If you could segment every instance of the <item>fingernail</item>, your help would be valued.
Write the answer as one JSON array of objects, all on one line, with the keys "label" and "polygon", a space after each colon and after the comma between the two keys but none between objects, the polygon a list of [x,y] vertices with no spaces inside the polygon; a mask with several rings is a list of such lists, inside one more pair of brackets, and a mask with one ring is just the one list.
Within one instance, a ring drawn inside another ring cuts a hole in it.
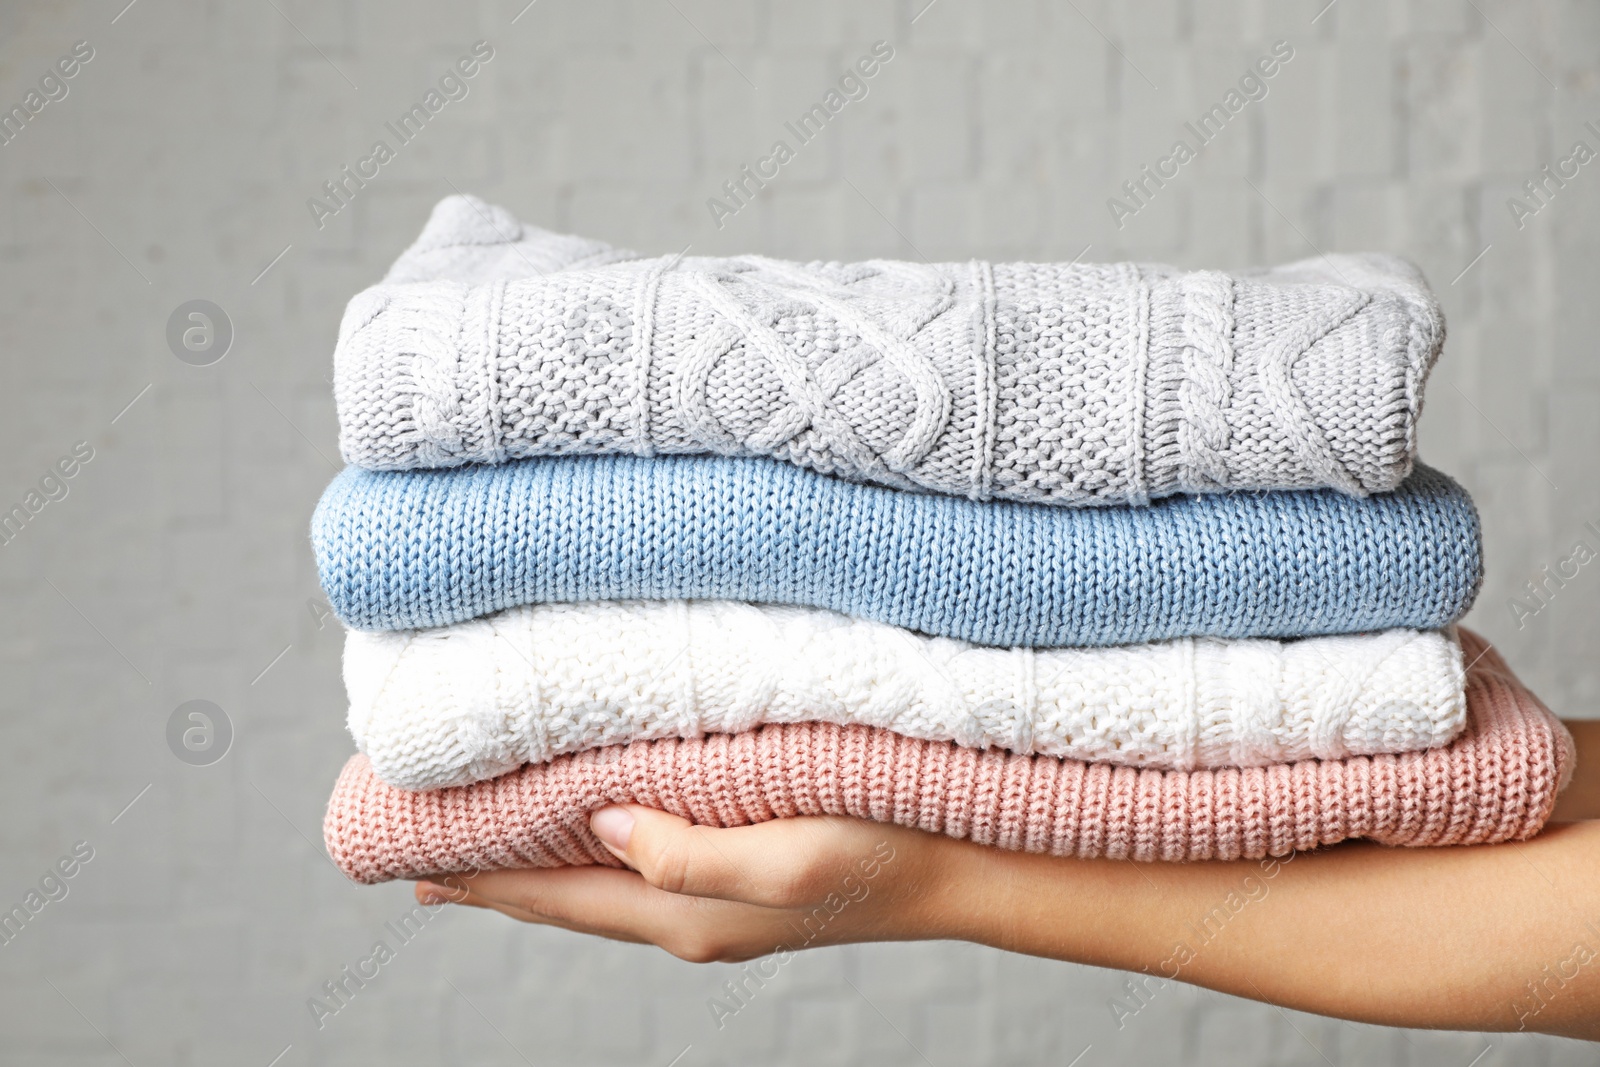
[{"label": "fingernail", "polygon": [[455,899],[447,888],[436,884],[423,882],[419,884],[420,903],[428,906],[452,903]]},{"label": "fingernail", "polygon": [[591,827],[596,836],[605,844],[618,851],[626,851],[635,822],[634,816],[626,808],[618,806],[609,806],[594,812],[591,817]]}]

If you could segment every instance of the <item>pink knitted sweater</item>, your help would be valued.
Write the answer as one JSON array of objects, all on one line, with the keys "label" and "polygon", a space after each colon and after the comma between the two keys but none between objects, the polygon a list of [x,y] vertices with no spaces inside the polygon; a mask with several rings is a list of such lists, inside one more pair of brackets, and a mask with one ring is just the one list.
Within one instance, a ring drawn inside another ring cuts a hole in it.
[{"label": "pink knitted sweater", "polygon": [[1531,837],[1542,828],[1571,772],[1573,746],[1567,731],[1479,636],[1461,631],[1468,671],[1468,729],[1448,746],[1418,752],[1189,772],[1145,770],[914,740],[878,728],[813,723],[765,726],[749,732],[633,743],[589,750],[467,786],[420,793],[395,789],[378,779],[363,756],[352,757],[336,784],[325,821],[327,850],[346,875],[363,884],[456,871],[617,863],[589,832],[587,813],[610,802],[638,802],[708,825],[733,826],[797,815],[841,814],[894,823],[1004,848],[1073,856],[1165,860],[1259,858],[1360,838],[1407,846],[1492,843]]}]

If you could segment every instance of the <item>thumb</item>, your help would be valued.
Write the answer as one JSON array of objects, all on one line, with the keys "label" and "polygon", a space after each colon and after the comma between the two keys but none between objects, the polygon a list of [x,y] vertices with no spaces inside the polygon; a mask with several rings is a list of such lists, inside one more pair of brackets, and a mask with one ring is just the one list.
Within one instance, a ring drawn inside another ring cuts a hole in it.
[{"label": "thumb", "polygon": [[799,888],[793,858],[782,864],[775,863],[776,857],[793,857],[795,851],[774,838],[792,831],[782,821],[735,828],[715,828],[696,825],[680,817],[639,805],[610,805],[591,814],[590,827],[606,848],[641,875],[652,886],[674,894],[714,898],[775,907],[787,907]]}]

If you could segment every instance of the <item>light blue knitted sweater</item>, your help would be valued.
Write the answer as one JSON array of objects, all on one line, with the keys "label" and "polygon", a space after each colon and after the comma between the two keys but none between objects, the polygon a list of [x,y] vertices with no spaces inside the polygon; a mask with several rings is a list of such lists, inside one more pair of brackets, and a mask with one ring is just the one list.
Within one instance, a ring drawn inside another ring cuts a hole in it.
[{"label": "light blue knitted sweater", "polygon": [[382,473],[347,467],[328,487],[313,517],[312,538],[324,590],[339,617],[358,630],[443,626],[523,603],[621,599],[719,598],[823,607],[927,633],[994,645],[1079,646],[1120,644],[1190,635],[1279,637],[1446,625],[1467,611],[1479,585],[1481,565],[1478,519],[1468,495],[1447,477],[1420,464],[1399,490],[1359,500],[1330,490],[1179,496],[1144,507],[1073,509],[1014,503],[983,503],[849,483],[762,458],[597,456],[543,459],[451,470]]}]

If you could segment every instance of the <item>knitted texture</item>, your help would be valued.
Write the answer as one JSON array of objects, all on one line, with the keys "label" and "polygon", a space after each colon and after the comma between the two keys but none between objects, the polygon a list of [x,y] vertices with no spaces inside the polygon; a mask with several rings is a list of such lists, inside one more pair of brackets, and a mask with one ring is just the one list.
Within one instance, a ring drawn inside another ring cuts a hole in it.
[{"label": "knitted texture", "polygon": [[589,268],[640,258],[637,253],[612,247],[604,242],[547,231],[521,222],[505,210],[471,196],[453,195],[438,202],[418,239],[396,260],[382,281],[391,284],[447,280],[469,284],[536,276],[560,270]]},{"label": "knitted texture", "polygon": [[1480,573],[1479,527],[1468,495],[1445,476],[1421,465],[1400,491],[1357,500],[1333,491],[1216,494],[1167,498],[1144,508],[1053,508],[1011,503],[983,503],[848,483],[759,458],[685,457],[660,460],[613,456],[548,459],[446,471],[374,472],[348,467],[328,487],[313,518],[312,538],[324,590],[339,617],[358,630],[443,626],[520,604],[625,599],[723,599],[820,607],[927,633],[990,645],[1043,647],[1113,645],[1186,636],[1281,637],[1446,626],[1466,611]]},{"label": "knitted texture", "polygon": [[336,348],[334,382],[344,456],[351,464],[389,471],[576,453],[761,455],[851,479],[971,497],[1062,504],[1138,503],[1176,492],[1331,487],[1356,495],[1396,488],[1410,469],[1425,380],[1445,332],[1438,304],[1415,267],[1384,256],[1325,256],[1269,270],[1229,274],[1133,264],[917,263],[792,263],[757,256],[637,258],[599,244],[523,228],[481,202],[449,201],[386,281],[349,302]]},{"label": "knitted texture", "polygon": [[1405,630],[1289,641],[1200,638],[1103,649],[1001,650],[932,637],[820,610],[712,601],[620,602],[523,607],[438,630],[348,633],[344,662],[351,734],[380,779],[404,789],[426,789],[465,784],[568,753],[637,740],[740,732],[767,723],[825,722],[879,726],[910,738],[1137,766],[1176,768],[1245,766],[1426,748],[1448,743],[1466,722],[1460,645],[1446,632]]},{"label": "knitted texture", "polygon": [[587,814],[608,803],[638,802],[712,826],[733,826],[798,815],[848,815],[930,831],[1008,849],[1068,856],[1163,860],[1261,858],[1357,838],[1404,846],[1482,844],[1529,838],[1543,827],[1570,772],[1574,749],[1566,730],[1479,639],[1463,632],[1465,655],[1480,658],[1468,671],[1469,724],[1450,745],[1414,753],[1280,764],[1265,768],[1166,772],[971,749],[946,742],[916,741],[875,727],[826,724],[771,725],[740,734],[632,743],[587,751],[469,786],[426,792],[406,792],[384,784],[360,754],[348,762],[334,789],[323,827],[329,855],[349,877],[364,884],[457,871],[617,863],[588,830]]}]

